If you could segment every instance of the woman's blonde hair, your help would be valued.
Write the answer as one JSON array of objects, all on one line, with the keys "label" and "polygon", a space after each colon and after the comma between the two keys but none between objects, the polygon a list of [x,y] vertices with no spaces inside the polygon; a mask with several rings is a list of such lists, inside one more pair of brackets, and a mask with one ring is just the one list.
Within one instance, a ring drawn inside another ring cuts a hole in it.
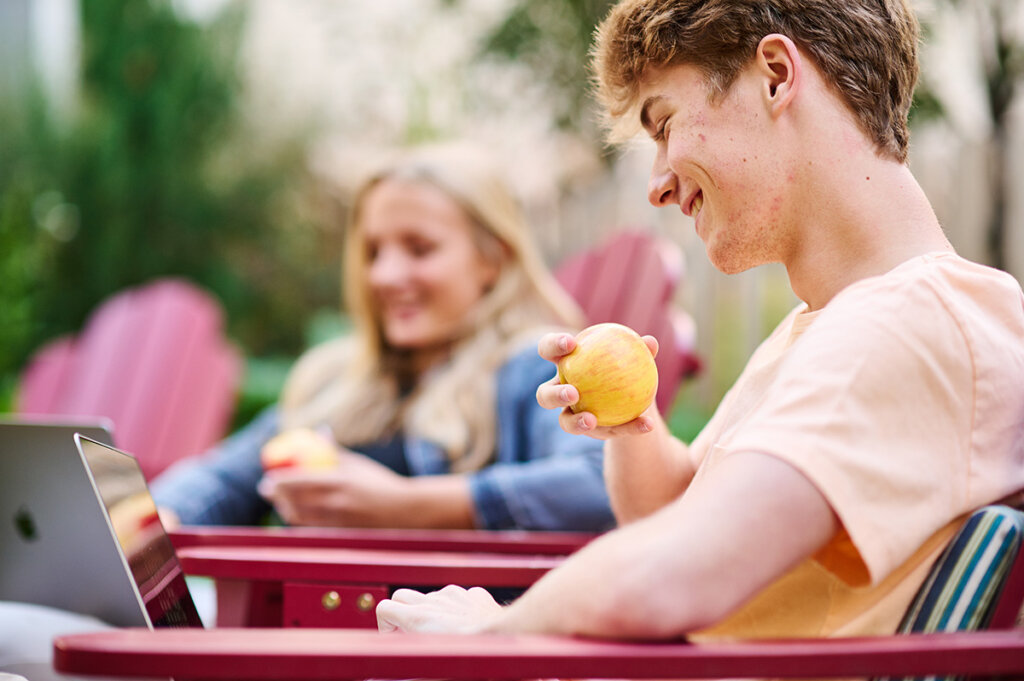
[{"label": "woman's blonde hair", "polygon": [[[475,471],[491,461],[496,441],[495,373],[511,355],[532,343],[545,328],[578,328],[584,321],[578,307],[559,285],[543,263],[515,199],[491,163],[475,150],[460,146],[448,145],[413,149],[367,178],[354,196],[343,261],[343,294],[355,330],[349,335],[313,349],[302,357],[288,378],[281,400],[283,427],[329,425],[340,444],[351,446],[381,441],[399,432],[436,443],[448,454],[453,472]],[[384,338],[381,321],[368,285],[368,262],[360,225],[362,206],[368,194],[383,181],[418,182],[437,188],[459,205],[474,225],[474,242],[484,257],[499,263],[499,276],[465,321],[448,360],[419,377],[411,376],[409,352],[390,347]]]}]

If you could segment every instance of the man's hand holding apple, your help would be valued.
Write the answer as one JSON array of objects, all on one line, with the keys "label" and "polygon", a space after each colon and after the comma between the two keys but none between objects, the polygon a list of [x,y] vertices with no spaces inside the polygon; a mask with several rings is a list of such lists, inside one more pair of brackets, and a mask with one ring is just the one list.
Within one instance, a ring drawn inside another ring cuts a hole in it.
[{"label": "man's hand holding apple", "polygon": [[[539,355],[559,365],[558,376],[538,387],[537,398],[540,405],[550,409],[562,409],[560,424],[567,432],[586,435],[605,440],[604,475],[613,511],[620,524],[628,523],[652,513],[676,498],[688,484],[694,473],[693,463],[688,458],[686,445],[672,435],[653,401],[656,386],[646,386],[646,402],[638,401],[639,415],[618,425],[600,426],[598,415],[578,409],[584,401],[585,386],[561,380],[573,376],[573,366],[566,367],[566,362],[586,341],[587,328],[576,336],[562,333],[547,334],[539,342]],[[651,365],[658,351],[658,341],[650,335],[632,340],[633,349],[625,353],[635,359],[642,356],[637,350],[636,344],[647,346]],[[632,388],[646,385],[642,373],[633,386],[627,383],[627,392],[637,393]],[[590,360],[591,364],[606,362],[597,351]],[[629,373],[628,364],[622,371]]]},{"label": "man's hand holding apple", "polygon": [[576,336],[565,333],[550,333],[539,340],[538,351],[541,356],[557,365],[559,371],[555,377],[537,388],[537,401],[546,409],[561,409],[560,425],[567,432],[605,439],[626,435],[640,435],[651,431],[660,418],[653,400],[657,386],[657,372],[654,361],[658,351],[658,341],[652,336],[640,336],[619,324],[599,324],[583,330]]}]

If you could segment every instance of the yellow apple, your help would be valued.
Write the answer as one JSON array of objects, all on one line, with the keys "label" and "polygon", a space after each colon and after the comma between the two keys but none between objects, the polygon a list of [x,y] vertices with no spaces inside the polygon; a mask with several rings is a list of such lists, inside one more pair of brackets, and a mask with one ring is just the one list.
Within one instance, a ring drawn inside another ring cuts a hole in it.
[{"label": "yellow apple", "polygon": [[262,467],[266,471],[275,469],[293,467],[305,470],[323,470],[336,467],[338,462],[338,454],[332,442],[325,436],[311,429],[305,428],[295,428],[280,433],[265,444],[260,455]]},{"label": "yellow apple", "polygon": [[584,329],[576,337],[577,348],[557,361],[558,378],[561,382],[576,386],[581,398],[570,408],[576,413],[587,411],[595,414],[599,426],[621,425],[636,418],[650,405],[656,393],[658,382],[657,368],[652,354],[639,334],[624,325],[613,323],[602,323]]}]

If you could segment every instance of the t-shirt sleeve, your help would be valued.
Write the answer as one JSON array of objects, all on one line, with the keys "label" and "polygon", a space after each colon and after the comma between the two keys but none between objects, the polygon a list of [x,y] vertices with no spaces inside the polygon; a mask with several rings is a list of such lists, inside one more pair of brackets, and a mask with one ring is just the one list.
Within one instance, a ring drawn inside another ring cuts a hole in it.
[{"label": "t-shirt sleeve", "polygon": [[870,284],[839,294],[796,341],[780,367],[778,378],[726,445],[729,452],[758,451],[783,459],[804,473],[828,499],[844,530],[815,558],[850,584],[877,583],[909,557],[931,534],[957,516],[966,502],[974,382],[963,330],[937,294],[927,286],[910,287],[896,295],[877,295]]}]

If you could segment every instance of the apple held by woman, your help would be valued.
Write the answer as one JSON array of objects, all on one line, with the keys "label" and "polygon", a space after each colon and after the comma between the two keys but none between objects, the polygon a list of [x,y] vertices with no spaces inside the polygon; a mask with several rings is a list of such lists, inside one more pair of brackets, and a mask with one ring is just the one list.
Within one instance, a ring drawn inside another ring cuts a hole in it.
[{"label": "apple held by woman", "polygon": [[654,358],[641,336],[629,327],[615,323],[600,323],[582,330],[576,337],[576,349],[557,360],[558,381],[575,386],[581,396],[571,408],[574,413],[589,412],[595,414],[598,426],[616,426],[635,419],[650,405],[657,391],[658,375]]},{"label": "apple held by woman", "polygon": [[262,467],[266,471],[283,468],[297,468],[305,470],[324,470],[336,467],[340,459],[334,444],[325,435],[308,428],[295,428],[280,433],[265,444],[260,455]]}]

